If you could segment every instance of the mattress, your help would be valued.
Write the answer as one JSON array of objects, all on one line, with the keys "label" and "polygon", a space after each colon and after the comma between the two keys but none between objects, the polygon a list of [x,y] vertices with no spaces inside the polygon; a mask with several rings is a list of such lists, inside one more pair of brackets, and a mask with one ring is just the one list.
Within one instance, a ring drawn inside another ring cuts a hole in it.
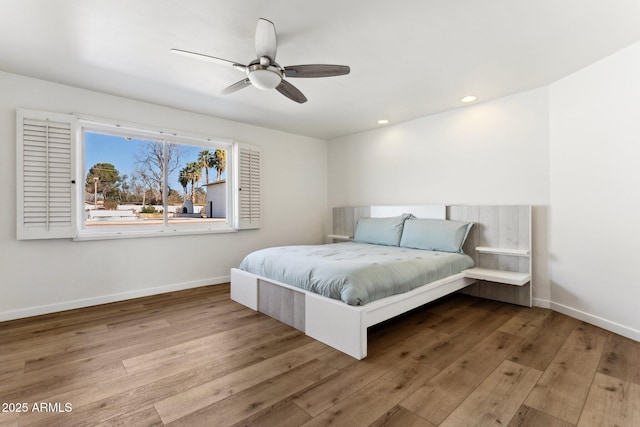
[{"label": "mattress", "polygon": [[268,248],[251,253],[240,263],[240,269],[253,274],[307,290],[328,297],[341,300],[349,305],[363,305],[375,300],[409,291],[415,288],[460,272],[475,265],[472,258],[465,254],[433,251],[361,243],[348,242],[322,245],[289,246]]}]

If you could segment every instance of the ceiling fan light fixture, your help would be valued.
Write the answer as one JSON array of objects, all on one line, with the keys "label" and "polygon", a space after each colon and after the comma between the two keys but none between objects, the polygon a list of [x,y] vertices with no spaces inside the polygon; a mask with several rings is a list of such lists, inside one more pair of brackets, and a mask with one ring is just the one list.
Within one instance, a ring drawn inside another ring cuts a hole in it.
[{"label": "ceiling fan light fixture", "polygon": [[263,90],[267,90],[276,88],[280,84],[282,80],[282,76],[276,71],[271,68],[257,68],[249,73],[248,77],[252,84],[256,87]]}]

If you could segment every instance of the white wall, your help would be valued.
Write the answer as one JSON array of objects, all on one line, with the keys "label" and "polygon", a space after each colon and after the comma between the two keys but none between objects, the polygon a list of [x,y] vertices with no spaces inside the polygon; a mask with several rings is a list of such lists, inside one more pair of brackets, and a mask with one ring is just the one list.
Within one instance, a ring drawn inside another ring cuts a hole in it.
[{"label": "white wall", "polygon": [[[275,245],[305,243],[321,243],[326,233],[327,179],[327,141],[271,130],[201,115],[0,72],[0,181],[3,185],[3,202],[0,207],[0,320],[182,288],[226,281],[231,267],[238,265],[244,255],[254,249]],[[66,240],[16,241],[16,176],[15,111],[18,107],[57,112],[72,112],[185,131],[196,134],[219,136],[263,146],[264,227],[259,230],[249,230],[236,233],[77,242]]]},{"label": "white wall", "polygon": [[525,204],[538,205],[534,210],[534,297],[545,302],[549,297],[547,258],[546,206],[549,201],[549,165],[548,88],[540,88],[515,95],[408,122],[329,141],[329,207],[380,204],[410,204],[433,203],[460,204]]},{"label": "white wall", "polygon": [[346,204],[408,204],[433,202],[437,203],[498,204],[547,204],[548,197],[548,89],[542,88],[444,113],[333,140],[329,144],[329,203],[333,206]]},{"label": "white wall", "polygon": [[550,227],[551,231],[550,254],[551,300],[555,309],[633,338],[640,341],[640,289],[636,263],[640,261],[640,233],[636,224],[640,217],[640,109],[637,104],[640,97],[640,42],[629,47],[551,85],[550,89],[551,103],[550,117],[551,147],[550,151],[551,203]]}]

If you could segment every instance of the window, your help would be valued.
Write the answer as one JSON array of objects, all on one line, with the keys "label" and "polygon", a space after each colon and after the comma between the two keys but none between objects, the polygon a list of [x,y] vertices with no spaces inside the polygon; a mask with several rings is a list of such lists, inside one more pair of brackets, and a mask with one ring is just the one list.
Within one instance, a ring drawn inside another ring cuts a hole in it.
[{"label": "window", "polygon": [[171,231],[194,229],[201,230],[215,230],[232,229],[232,209],[233,205],[232,192],[227,190],[231,180],[227,179],[227,159],[232,160],[232,143],[208,139],[179,137],[171,134],[167,136],[121,126],[114,129],[99,123],[80,120],[80,131],[84,149],[83,164],[83,197],[84,203],[80,235],[91,235],[105,232],[140,231],[144,230]]},{"label": "window", "polygon": [[159,131],[93,119],[78,119],[74,116],[19,110],[18,115],[18,219],[18,239],[74,237],[80,239],[229,231],[246,228],[261,227],[261,152],[254,147],[220,139],[184,135],[166,130]]}]

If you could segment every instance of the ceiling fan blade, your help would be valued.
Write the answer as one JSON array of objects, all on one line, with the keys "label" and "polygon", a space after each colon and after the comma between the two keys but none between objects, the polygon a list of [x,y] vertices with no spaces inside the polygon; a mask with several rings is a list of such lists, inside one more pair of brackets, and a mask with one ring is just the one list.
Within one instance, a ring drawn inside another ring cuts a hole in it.
[{"label": "ceiling fan blade", "polygon": [[275,62],[275,59],[277,51],[277,42],[275,26],[272,22],[263,18],[260,18],[257,24],[255,37],[255,41],[257,58],[261,58],[265,56],[269,58],[271,63]]},{"label": "ceiling fan blade", "polygon": [[301,91],[291,84],[284,80],[283,79],[279,85],[276,88],[280,93],[292,100],[299,103],[304,103],[308,100]]},{"label": "ceiling fan blade", "polygon": [[237,68],[240,67],[247,68],[244,65],[236,63],[236,62],[212,56],[194,52],[178,49],[173,48],[170,52],[180,55],[192,58],[225,65],[230,64]]},{"label": "ceiling fan blade", "polygon": [[308,78],[325,77],[345,75],[350,73],[350,67],[342,65],[312,64],[306,65],[286,66],[284,73],[286,77],[301,78]]},{"label": "ceiling fan blade", "polygon": [[247,86],[250,86],[251,84],[250,80],[247,78],[244,79],[239,81],[231,85],[224,89],[220,92],[222,95],[225,95],[233,93]]}]

